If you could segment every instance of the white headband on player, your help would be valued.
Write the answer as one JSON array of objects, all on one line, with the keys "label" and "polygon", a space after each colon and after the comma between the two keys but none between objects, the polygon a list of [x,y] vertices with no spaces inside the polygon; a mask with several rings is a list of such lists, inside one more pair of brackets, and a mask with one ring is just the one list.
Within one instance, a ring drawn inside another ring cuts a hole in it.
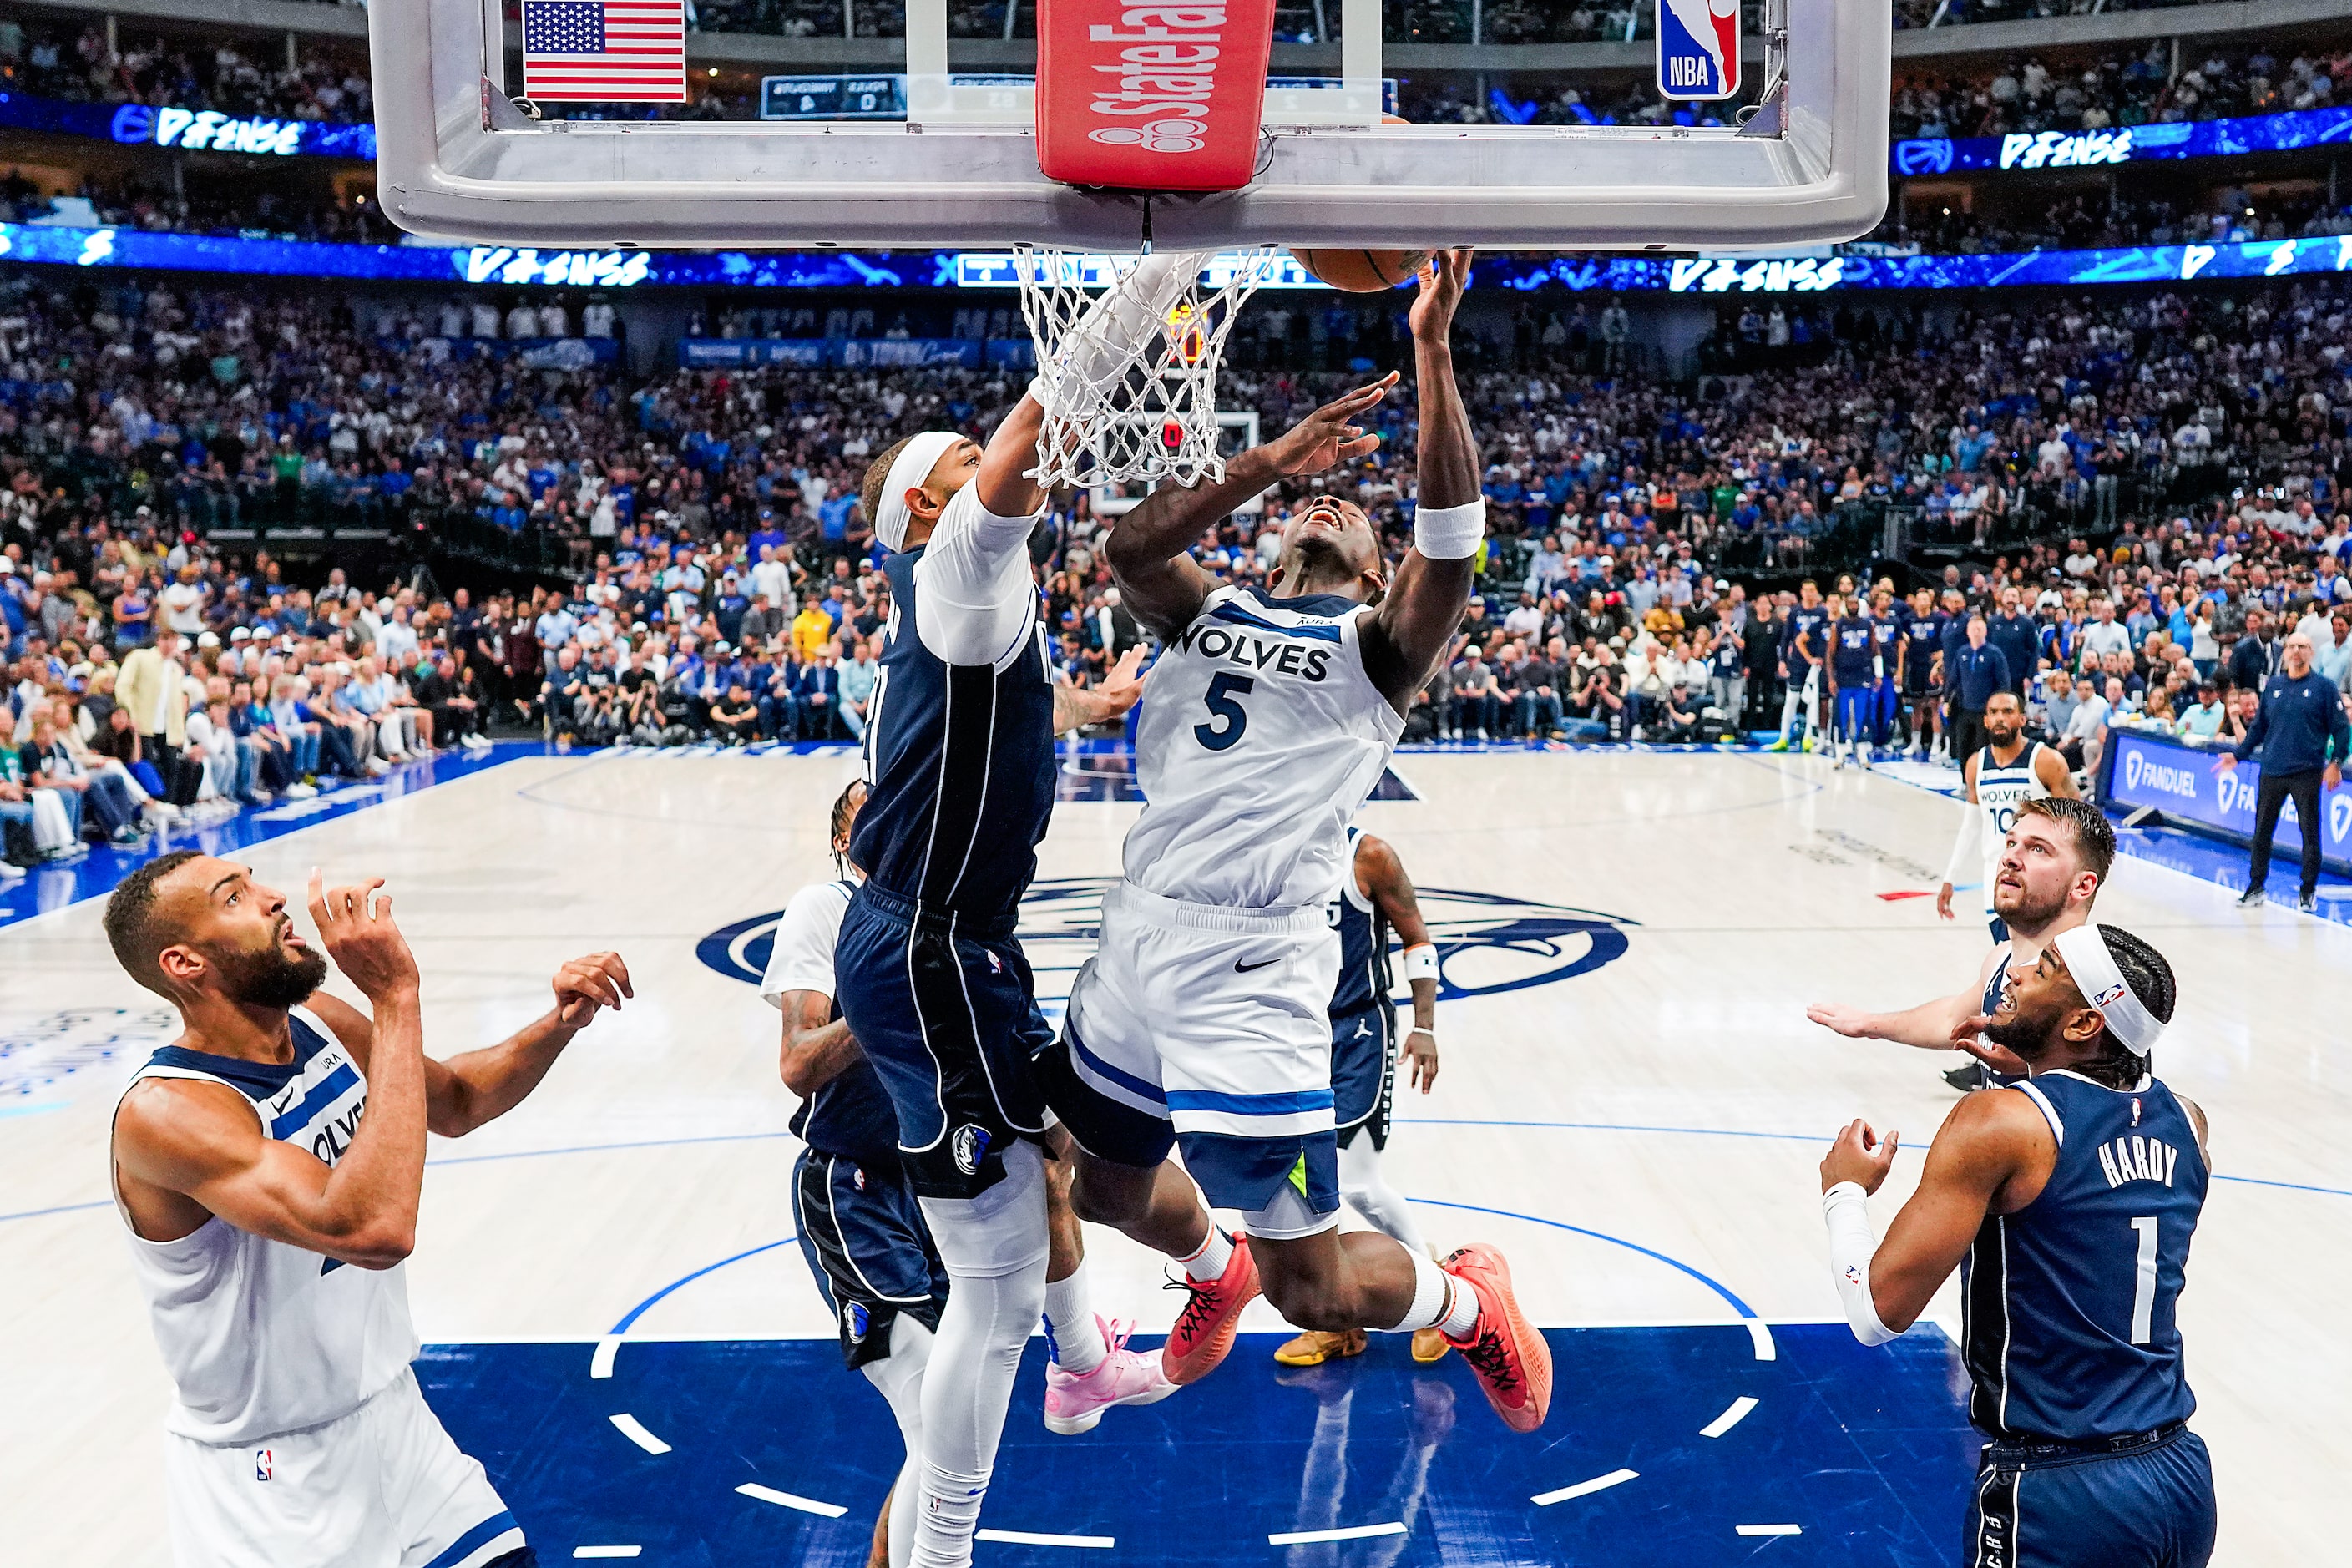
[{"label": "white headband on player", "polygon": [[893,552],[902,550],[911,519],[906,499],[907,492],[924,484],[939,459],[962,437],[952,431],[927,431],[911,437],[891,464],[877,505],[877,515],[873,521],[875,536]]},{"label": "white headband on player", "polygon": [[2089,1005],[2102,1015],[2107,1027],[2134,1055],[2147,1057],[2164,1033],[2164,1026],[2149,1013],[2125,979],[2106,946],[2099,924],[2088,923],[2059,934],[2052,942]]}]

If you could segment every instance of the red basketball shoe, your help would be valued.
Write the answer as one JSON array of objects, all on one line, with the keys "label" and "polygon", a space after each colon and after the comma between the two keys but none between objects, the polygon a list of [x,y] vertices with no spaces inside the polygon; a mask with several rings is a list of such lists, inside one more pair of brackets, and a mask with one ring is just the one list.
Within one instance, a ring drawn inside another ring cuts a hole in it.
[{"label": "red basketball shoe", "polygon": [[1259,1278],[1246,1234],[1232,1237],[1233,1254],[1219,1279],[1205,1285],[1181,1272],[1172,1286],[1188,1291],[1188,1300],[1169,1335],[1162,1352],[1162,1371],[1170,1384],[1183,1385],[1205,1376],[1222,1362],[1234,1343],[1242,1310],[1260,1294]]},{"label": "red basketball shoe", "polygon": [[1458,1249],[1441,1262],[1442,1268],[1476,1294],[1479,1314],[1467,1339],[1446,1338],[1472,1367],[1483,1392],[1499,1417],[1513,1432],[1527,1433],[1538,1429],[1547,1417],[1552,1384],[1552,1362],[1547,1341],[1523,1317],[1513,1292],[1508,1265],[1500,1253],[1479,1243]]}]

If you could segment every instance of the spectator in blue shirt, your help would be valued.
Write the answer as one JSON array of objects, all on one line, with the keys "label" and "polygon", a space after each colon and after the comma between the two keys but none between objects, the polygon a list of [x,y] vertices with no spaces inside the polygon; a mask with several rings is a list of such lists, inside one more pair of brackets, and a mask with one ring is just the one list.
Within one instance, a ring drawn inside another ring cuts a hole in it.
[{"label": "spectator in blue shirt", "polygon": [[2284,639],[2281,668],[2263,686],[2260,708],[2242,742],[2215,763],[2216,773],[2231,771],[2258,750],[2262,752],[2250,886],[2239,901],[2244,907],[2263,904],[2273,837],[2284,802],[2291,798],[2296,805],[2301,842],[2299,909],[2314,913],[2326,816],[2322,807],[2322,793],[2341,787],[2343,761],[2352,754],[2352,727],[2335,685],[2315,672],[2310,637],[2297,631]]},{"label": "spectator in blue shirt", "polygon": [[1986,742],[1982,714],[1988,702],[1996,691],[2014,690],[2007,660],[2000,650],[1988,642],[1988,621],[1981,612],[1972,612],[1966,622],[1965,643],[1958,651],[1947,671],[1947,686],[1954,703],[1949,756],[1954,764],[1964,765],[1968,757]]}]

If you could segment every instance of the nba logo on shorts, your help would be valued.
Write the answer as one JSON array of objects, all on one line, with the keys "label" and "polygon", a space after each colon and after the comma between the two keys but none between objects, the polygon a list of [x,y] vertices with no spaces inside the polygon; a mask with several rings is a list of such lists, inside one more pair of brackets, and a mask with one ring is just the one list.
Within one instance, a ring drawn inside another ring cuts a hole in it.
[{"label": "nba logo on shorts", "polygon": [[1657,82],[1661,94],[1668,99],[1707,100],[1729,97],[1738,90],[1740,66],[1740,19],[1738,0],[1659,0]]},{"label": "nba logo on shorts", "polygon": [[273,1477],[273,1453],[268,1447],[255,1450],[255,1474],[257,1481],[269,1481]]}]

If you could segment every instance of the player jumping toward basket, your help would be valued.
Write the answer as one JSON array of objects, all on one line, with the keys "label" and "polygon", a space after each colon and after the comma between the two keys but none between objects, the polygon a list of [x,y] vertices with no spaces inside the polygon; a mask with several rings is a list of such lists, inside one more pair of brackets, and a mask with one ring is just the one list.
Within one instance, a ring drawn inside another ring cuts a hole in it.
[{"label": "player jumping toward basket", "polygon": [[[1340,943],[1339,980],[1330,1005],[1333,1086],[1339,1184],[1343,1200],[1379,1230],[1416,1252],[1431,1252],[1403,1196],[1389,1184],[1380,1164],[1389,1136],[1399,1055],[1411,1058],[1412,1085],[1427,1095],[1440,1066],[1433,1018],[1439,984],[1438,955],[1421,916],[1412,883],[1391,846],[1351,825],[1349,868],[1327,911]],[[1287,1365],[1308,1366],[1362,1353],[1368,1338],[1360,1329],[1345,1334],[1307,1330],[1277,1349],[1275,1359]],[[1411,994],[1414,1024],[1399,1047],[1389,946],[1391,930],[1403,947],[1402,965]],[[1412,1359],[1425,1364],[1443,1359],[1449,1347],[1434,1327],[1413,1331]]]},{"label": "player jumping toward basket", "polygon": [[[1021,1352],[1048,1300],[1045,1139],[1050,1115],[1031,1058],[1050,1038],[1013,927],[1056,793],[1055,731],[1126,712],[1140,690],[1131,677],[1084,692],[1055,685],[1028,548],[1046,500],[1034,479],[1045,410],[1026,395],[983,445],[953,431],[925,431],[883,450],[868,468],[863,497],[887,559],[892,605],[880,678],[870,702],[863,773],[870,792],[853,829],[850,858],[866,873],[839,925],[834,997],[893,1104],[903,1165],[951,1284],[922,1381],[917,1514],[909,1561],[925,1568],[968,1564]],[[1184,1263],[1195,1297],[1168,1351],[1198,1376],[1229,1348],[1234,1318],[1257,1290],[1244,1257],[1218,1270],[1203,1262],[1216,1232],[1193,1184],[1174,1165],[1139,1174],[1150,1198],[1121,1215],[1129,1236]],[[1198,257],[1162,252],[1138,264],[1097,309],[1080,342],[1159,332]],[[1058,1329],[1094,1321],[1064,1298]]]},{"label": "player jumping toward basket", "polygon": [[1441,1328],[1471,1364],[1495,1410],[1515,1431],[1533,1431],[1546,1415],[1552,1377],[1549,1348],[1518,1310],[1503,1258],[1484,1245],[1459,1249],[1442,1264],[1378,1231],[1341,1236],[1328,1005],[1337,987],[1339,943],[1323,911],[1348,872],[1347,825],[1384,769],[1413,697],[1448,646],[1466,603],[1485,529],[1477,447],[1454,379],[1448,336],[1471,257],[1454,250],[1433,258],[1411,312],[1421,404],[1416,542],[1391,581],[1370,519],[1348,500],[1318,496],[1288,519],[1272,591],[1220,584],[1187,553],[1206,527],[1270,485],[1370,454],[1379,442],[1357,423],[1382,400],[1393,377],[1348,394],[1276,440],[1239,456],[1220,484],[1161,489],[1118,522],[1105,548],[1126,603],[1165,643],[1138,732],[1137,773],[1148,804],[1124,843],[1125,879],[1105,895],[1101,949],[1075,982],[1063,1038],[1038,1061],[1064,1121],[1079,1146],[1076,1204],[1082,1216],[1108,1217],[1121,1209],[1117,1171],[1155,1168],[1176,1142],[1213,1205],[1240,1211],[1267,1300],[1295,1325],[1321,1331]]}]

